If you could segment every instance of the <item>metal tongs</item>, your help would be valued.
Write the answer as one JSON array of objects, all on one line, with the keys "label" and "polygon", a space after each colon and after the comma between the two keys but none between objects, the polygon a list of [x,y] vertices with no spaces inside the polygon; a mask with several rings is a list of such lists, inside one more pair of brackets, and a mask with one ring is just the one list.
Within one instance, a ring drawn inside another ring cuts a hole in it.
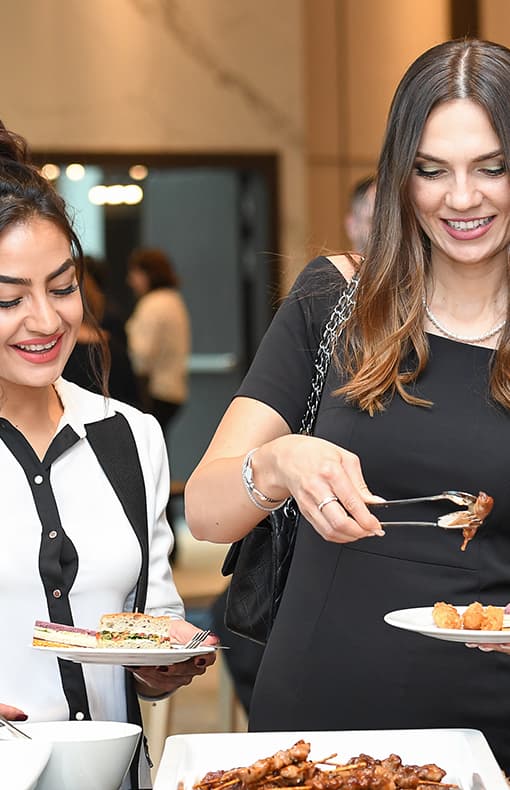
[{"label": "metal tongs", "polygon": [[31,736],[15,726],[12,722],[0,714],[0,726],[5,726],[8,731],[15,737],[25,739],[32,740]]},{"label": "metal tongs", "polygon": [[435,521],[398,521],[380,522],[382,527],[393,526],[434,526],[446,529],[463,529],[467,527],[479,527],[483,521],[472,511],[478,497],[470,493],[453,490],[434,495],[412,498],[392,500],[370,505],[373,507],[388,507],[393,505],[410,504],[432,501],[448,500],[458,505],[466,507],[466,510],[455,511],[441,516]]}]

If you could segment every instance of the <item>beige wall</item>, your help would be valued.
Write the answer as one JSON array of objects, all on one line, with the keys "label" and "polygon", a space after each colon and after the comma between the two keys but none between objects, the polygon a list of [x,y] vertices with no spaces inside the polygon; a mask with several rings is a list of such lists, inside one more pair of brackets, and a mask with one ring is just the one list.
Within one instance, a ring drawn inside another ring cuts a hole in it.
[{"label": "beige wall", "polygon": [[[419,52],[449,36],[449,0],[85,0],[20,0],[2,4],[2,40],[0,68],[3,75],[1,117],[13,128],[25,134],[36,149],[161,152],[276,152],[280,163],[280,236],[285,288],[308,257],[320,248],[341,249],[347,245],[342,222],[349,190],[353,182],[374,169],[390,100],[401,74]],[[480,0],[483,35],[510,43],[510,5],[507,0]]]},{"label": "beige wall", "polygon": [[305,0],[305,22],[308,68],[307,72],[308,136],[308,168],[310,212],[310,249],[343,249],[347,244],[342,219],[346,209],[348,193],[353,182],[373,171],[377,158],[390,101],[397,84],[404,71],[420,52],[449,37],[449,0]]},{"label": "beige wall", "polygon": [[280,159],[280,250],[292,260],[301,260],[307,221],[304,154],[303,25],[301,0],[216,0],[19,0],[2,4],[2,45],[0,49],[0,73],[4,75],[0,116],[9,126],[25,135],[35,149],[161,152],[276,152]]},{"label": "beige wall", "polygon": [[510,46],[510,5],[507,0],[479,0],[480,30],[480,37],[500,43],[508,47]]}]

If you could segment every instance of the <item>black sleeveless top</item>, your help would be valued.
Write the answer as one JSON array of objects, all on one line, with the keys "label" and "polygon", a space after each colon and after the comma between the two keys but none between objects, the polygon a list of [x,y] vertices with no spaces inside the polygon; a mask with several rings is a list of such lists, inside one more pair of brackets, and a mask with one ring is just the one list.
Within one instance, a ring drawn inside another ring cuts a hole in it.
[{"label": "black sleeveless top", "polygon": [[[510,656],[467,649],[463,644],[449,643],[392,628],[383,622],[385,612],[409,607],[430,606],[441,599],[459,605],[476,601],[501,605],[510,602],[510,415],[490,401],[487,384],[493,351],[428,334],[431,359],[415,386],[416,393],[433,402],[432,408],[410,406],[396,396],[383,414],[372,417],[331,394],[339,382],[338,373],[331,365],[314,433],[359,455],[365,478],[372,492],[389,499],[420,496],[450,489],[489,493],[495,500],[494,510],[464,553],[460,551],[462,532],[423,527],[388,527],[385,538],[370,538],[343,546],[324,541],[302,517],[299,527],[294,559],[281,607],[262,662],[251,705],[250,726],[251,730],[376,729],[467,727],[483,730],[505,772],[510,773]],[[313,371],[313,361],[322,328],[344,282],[334,266],[323,257],[308,265],[276,316],[238,393],[265,402],[281,414],[293,431],[298,431]],[[446,501],[393,508],[384,515],[391,520],[430,520],[457,508]]]}]

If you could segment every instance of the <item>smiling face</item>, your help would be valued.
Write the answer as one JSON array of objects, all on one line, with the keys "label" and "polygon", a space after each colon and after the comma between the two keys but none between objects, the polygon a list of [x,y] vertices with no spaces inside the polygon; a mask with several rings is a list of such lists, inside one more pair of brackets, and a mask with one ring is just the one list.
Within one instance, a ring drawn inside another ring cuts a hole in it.
[{"label": "smiling face", "polygon": [[61,230],[50,221],[35,217],[25,223],[12,225],[0,234],[0,390],[4,398],[15,387],[48,387],[59,377],[74,346],[82,318],[82,302],[69,241]]},{"label": "smiling face", "polygon": [[419,224],[431,242],[432,260],[444,259],[462,263],[480,263],[499,256],[506,264],[507,246],[510,241],[510,183],[500,142],[483,107],[467,99],[461,99],[440,104],[429,115],[419,145],[414,169],[410,181],[409,193]]}]

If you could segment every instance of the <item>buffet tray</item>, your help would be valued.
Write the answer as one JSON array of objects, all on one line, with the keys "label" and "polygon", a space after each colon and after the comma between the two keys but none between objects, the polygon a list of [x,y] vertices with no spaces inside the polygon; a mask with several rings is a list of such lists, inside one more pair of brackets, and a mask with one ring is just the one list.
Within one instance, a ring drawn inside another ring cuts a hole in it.
[{"label": "buffet tray", "polygon": [[239,767],[271,755],[278,750],[287,749],[302,738],[311,744],[310,760],[324,758],[333,753],[338,754],[334,761],[343,762],[363,752],[381,760],[392,753],[398,754],[406,764],[435,763],[448,772],[442,782],[457,783],[462,790],[509,790],[506,781],[483,734],[475,729],[424,729],[418,730],[314,731],[246,733],[219,733],[174,735],[167,738],[153,790],[188,790],[209,771]]}]

